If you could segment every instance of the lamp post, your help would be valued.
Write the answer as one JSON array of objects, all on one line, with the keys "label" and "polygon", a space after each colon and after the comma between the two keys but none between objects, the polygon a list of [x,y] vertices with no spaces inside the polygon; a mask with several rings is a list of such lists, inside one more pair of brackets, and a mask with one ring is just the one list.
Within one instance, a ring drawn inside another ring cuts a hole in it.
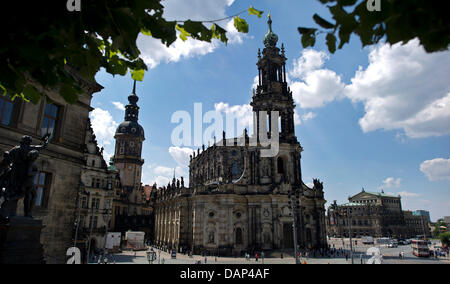
[{"label": "lamp post", "polygon": [[[300,191],[295,189],[291,189],[288,193],[288,202],[291,208],[291,209],[293,216],[293,231],[294,245],[295,263],[297,264],[301,263],[299,261],[298,255],[297,240],[297,210],[300,205]],[[294,193],[291,192],[294,191]]]},{"label": "lamp post", "polygon": [[352,264],[354,264],[353,252],[352,239],[352,229],[351,225],[352,225],[350,221],[350,215],[352,212],[351,208],[347,207],[346,210],[347,219],[348,223],[349,231],[350,248],[351,260]]},{"label": "lamp post", "polygon": [[74,247],[76,247],[77,240],[80,223],[81,212],[80,199],[80,194],[84,194],[85,192],[85,187],[84,183],[80,181],[79,187],[79,191],[77,197],[77,203],[76,207],[78,210],[78,215],[76,223],[76,229],[74,239]]},{"label": "lamp post", "polygon": [[[88,239],[88,243],[87,260],[88,265],[89,263],[90,256],[91,242],[91,238],[93,229],[94,217],[94,203],[92,198],[91,201],[91,214],[90,227],[90,231]],[[89,192],[87,193],[88,197],[88,201],[91,194],[90,192]]]},{"label": "lamp post", "polygon": [[105,210],[104,208],[105,231],[105,235],[104,250],[104,255],[106,256],[107,247],[106,246],[108,233],[109,227],[109,223],[112,209],[111,211],[110,206],[106,206]]}]

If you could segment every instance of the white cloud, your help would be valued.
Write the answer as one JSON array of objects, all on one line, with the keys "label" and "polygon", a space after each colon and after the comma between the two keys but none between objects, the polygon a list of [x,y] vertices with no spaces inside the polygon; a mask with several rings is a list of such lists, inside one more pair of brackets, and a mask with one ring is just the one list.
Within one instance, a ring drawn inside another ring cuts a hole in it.
[{"label": "white cloud", "polygon": [[400,191],[402,192],[398,192],[398,196],[399,194],[400,196],[405,198],[414,197],[419,197],[420,195],[420,194],[404,191]]},{"label": "white cloud", "polygon": [[400,187],[402,179],[400,178],[388,177],[383,182],[383,186],[380,188],[396,188]]},{"label": "white cloud", "polygon": [[297,107],[294,111],[294,124],[297,125],[301,125],[302,121],[298,113]]},{"label": "white cloud", "polygon": [[412,198],[419,197],[420,195],[420,194],[404,191],[402,191],[397,193],[391,192],[387,192],[387,194],[388,194],[396,196],[401,196],[401,197],[406,199],[407,198]]},{"label": "white cloud", "polygon": [[215,43],[210,43],[198,41],[189,37],[187,41],[183,41],[178,38],[169,48],[164,45],[157,39],[140,34],[137,41],[138,46],[142,53],[141,56],[144,61],[150,68],[154,68],[162,62],[178,62],[182,58],[186,58],[205,55],[214,51],[215,47]]},{"label": "white cloud", "polygon": [[184,167],[188,167],[190,162],[190,155],[192,155],[193,151],[192,149],[188,148],[174,147],[170,147],[169,149],[169,153],[172,157],[180,166]]},{"label": "white cloud", "polygon": [[305,114],[301,117],[302,122],[303,121],[307,121],[312,119],[316,117],[316,114],[312,112],[309,112]]},{"label": "white cloud", "polygon": [[423,162],[420,166],[420,171],[422,171],[427,177],[430,181],[446,180],[450,180],[450,159],[436,158],[438,159],[428,160]]},{"label": "white cloud", "polygon": [[114,137],[116,129],[117,129],[118,123],[114,121],[112,116],[108,111],[98,108],[97,108],[92,111],[90,115],[92,127],[96,136],[99,145],[101,146],[114,145]]},{"label": "white cloud", "polygon": [[447,77],[450,72],[450,59],[449,52],[439,52],[427,54],[416,39],[404,45],[398,44],[392,46],[385,44],[379,45],[370,52],[369,59],[369,65],[364,71],[361,67],[356,73],[350,85],[346,86],[345,95],[354,102],[363,102],[366,114],[359,121],[361,128],[365,133],[379,129],[391,130],[396,129],[403,129],[406,135],[411,138],[417,138],[450,134],[450,84]]},{"label": "white cloud", "polygon": [[343,92],[345,85],[341,80],[341,77],[336,74],[335,72],[328,69],[321,69],[325,62],[325,60],[330,58],[326,53],[313,50],[314,49],[307,49],[303,51],[301,56],[298,60],[294,61],[294,69],[289,72],[290,76],[293,77],[290,86],[295,103],[302,108],[316,108],[324,106],[325,104],[344,97]]},{"label": "white cloud", "polygon": [[309,73],[316,70],[321,68],[324,64],[327,59],[331,58],[325,52],[321,51],[317,51],[313,49],[303,49],[301,57],[294,61],[294,68],[289,73],[291,77],[298,78],[304,78]]},{"label": "white cloud", "polygon": [[158,176],[149,184],[154,185],[152,184],[156,183],[158,188],[160,187],[167,186],[170,181],[171,183],[171,179],[168,178],[163,176]]},{"label": "white cloud", "polygon": [[404,135],[396,133],[398,137],[420,138],[450,134],[450,82],[447,77],[450,72],[450,56],[448,51],[427,54],[416,38],[405,45],[397,44],[392,46],[387,44],[380,44],[373,48],[369,55],[369,66],[364,70],[361,66],[351,80],[351,84],[345,85],[339,75],[323,66],[329,58],[328,54],[310,49],[304,50],[300,58],[294,62],[294,67],[289,74],[298,80],[292,81],[291,88],[296,104],[303,108],[317,108],[329,103],[346,97],[356,103],[363,103],[365,110],[365,115],[358,121],[364,133],[380,129],[389,130],[402,130]]},{"label": "white cloud", "polygon": [[[239,105],[235,105],[231,106],[227,103],[221,102],[215,104],[215,111],[226,115],[235,118],[237,122],[235,132],[241,129],[243,130],[245,127],[248,131],[248,134],[251,135],[253,127],[253,112],[252,108],[249,104]],[[241,136],[242,132],[239,131],[239,133],[227,133],[227,138],[232,137]],[[226,118],[227,117],[223,116],[224,127],[226,123]]]},{"label": "white cloud", "polygon": [[[158,40],[154,38],[140,34],[137,41],[137,44],[142,53],[141,56],[146,64],[152,69],[162,62],[177,62],[183,58],[188,58],[196,56],[202,56],[212,52],[221,45],[218,40],[214,40],[210,43],[198,41],[190,38],[185,42],[178,38],[170,47],[167,47]],[[226,17],[226,8],[233,4],[234,0],[166,0],[163,2],[164,8],[164,17],[168,20],[214,20]],[[237,31],[234,27],[232,20],[224,24],[220,23],[221,26],[228,31],[227,36],[229,40],[229,44],[240,44],[245,36]]]},{"label": "white cloud", "polygon": [[[174,172],[174,168],[171,168],[162,166],[158,166],[154,168],[153,171],[156,175],[159,175],[169,177],[173,177]],[[175,170],[175,174],[177,177],[186,175],[186,172],[180,167],[176,167]]]},{"label": "white cloud", "polygon": [[119,102],[112,102],[112,103],[118,110],[125,111],[125,107],[124,104],[123,104]]},{"label": "white cloud", "polygon": [[234,21],[233,19],[229,21],[224,28],[227,32],[228,44],[242,44],[244,38],[248,37],[248,35],[238,32],[234,25]]}]

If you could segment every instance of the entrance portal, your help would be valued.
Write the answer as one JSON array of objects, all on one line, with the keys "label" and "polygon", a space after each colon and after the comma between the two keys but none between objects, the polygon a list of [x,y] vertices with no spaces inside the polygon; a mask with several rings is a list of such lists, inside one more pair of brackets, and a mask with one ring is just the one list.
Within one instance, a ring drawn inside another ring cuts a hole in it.
[{"label": "entrance portal", "polygon": [[283,226],[283,248],[292,248],[294,247],[293,236],[293,229],[292,224],[288,223],[284,223]]}]

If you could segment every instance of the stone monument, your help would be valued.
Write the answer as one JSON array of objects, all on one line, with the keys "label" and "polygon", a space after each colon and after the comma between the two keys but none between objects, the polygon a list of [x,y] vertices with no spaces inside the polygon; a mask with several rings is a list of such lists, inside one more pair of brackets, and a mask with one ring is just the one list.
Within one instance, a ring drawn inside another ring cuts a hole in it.
[{"label": "stone monument", "polygon": [[[35,220],[32,216],[32,210],[35,202],[36,194],[36,189],[33,180],[38,171],[35,162],[37,159],[40,151],[46,148],[50,140],[50,135],[48,134],[43,138],[44,142],[42,145],[32,145],[32,138],[29,136],[23,136],[19,145],[4,153],[3,159],[0,163],[0,260],[0,264],[41,264],[45,263],[42,246],[40,242],[40,238],[42,227],[42,220]],[[23,197],[24,208],[23,217],[16,216],[17,208],[17,204]]]}]

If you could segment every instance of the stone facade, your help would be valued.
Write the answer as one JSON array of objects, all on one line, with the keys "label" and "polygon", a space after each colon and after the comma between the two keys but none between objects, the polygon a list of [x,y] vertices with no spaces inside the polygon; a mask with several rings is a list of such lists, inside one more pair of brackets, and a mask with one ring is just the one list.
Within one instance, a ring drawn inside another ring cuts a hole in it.
[{"label": "stone facade", "polygon": [[[338,206],[335,201],[329,208],[327,219],[327,234],[331,237],[350,237],[350,228],[351,226],[352,237],[360,237],[364,236],[381,237],[411,238],[416,236],[418,231],[418,225],[417,220],[425,220],[425,227],[428,227],[427,217],[415,216],[411,212],[402,210],[401,201],[401,197],[385,194],[384,191],[380,192],[366,192],[364,189],[353,197],[349,197],[349,202]],[[424,232],[422,227],[420,235]]]},{"label": "stone facade", "polygon": [[[300,207],[297,213],[297,239],[299,247],[308,248],[326,247],[324,197],[322,185],[318,181],[313,189],[303,184],[301,172],[301,154],[303,150],[295,135],[294,122],[294,105],[292,95],[287,83],[285,68],[286,60],[284,46],[280,50],[276,45],[278,38],[272,31],[269,19],[269,31],[264,40],[265,48],[258,55],[259,82],[251,103],[254,113],[256,130],[250,138],[246,130],[240,138],[226,139],[225,132],[220,142],[214,141],[214,145],[206,149],[199,150],[191,156],[190,167],[190,187],[184,187],[184,181],[173,180],[168,186],[153,190],[151,197],[154,205],[155,225],[155,244],[173,249],[191,250],[195,253],[207,252],[225,254],[239,254],[245,251],[281,249],[293,249],[293,216],[288,193],[293,192],[299,195]],[[266,157],[261,152],[266,149],[259,139],[265,135],[269,140],[275,132],[279,137],[279,151],[274,156]],[[270,112],[279,112],[279,124],[281,128],[278,133],[272,127]]]},{"label": "stone facade", "polygon": [[[91,254],[98,248],[104,248],[107,232],[111,227],[111,220],[113,200],[116,187],[120,186],[120,179],[119,172],[113,167],[108,167],[103,157],[103,150],[98,147],[95,135],[89,122],[86,132],[84,154],[85,165],[83,167],[81,177],[81,186],[78,197],[78,202],[77,223],[79,221],[77,239],[77,243],[83,252],[87,252],[87,248],[91,248]],[[89,247],[88,241],[92,242]]]},{"label": "stone facade", "polygon": [[[85,132],[89,115],[91,109],[90,105],[93,93],[100,91],[102,87],[98,84],[87,81],[75,75],[84,91],[79,95],[77,104],[68,105],[56,91],[47,91],[46,94],[53,102],[43,99],[37,104],[28,103],[18,99],[10,103],[6,97],[0,95],[0,102],[7,106],[0,109],[0,151],[6,151],[18,144],[23,135],[31,135],[34,144],[39,144],[46,133],[52,133],[53,138],[47,149],[42,151],[36,163],[39,172],[36,177],[37,193],[36,206],[33,213],[35,218],[43,221],[44,228],[42,230],[41,238],[47,263],[64,263],[66,258],[66,250],[73,245],[72,233],[76,214],[76,203],[80,182],[81,172],[84,165],[84,155],[83,148],[85,144]],[[22,206],[18,206],[19,214],[22,215]],[[19,205],[23,204],[19,200]]]}]

